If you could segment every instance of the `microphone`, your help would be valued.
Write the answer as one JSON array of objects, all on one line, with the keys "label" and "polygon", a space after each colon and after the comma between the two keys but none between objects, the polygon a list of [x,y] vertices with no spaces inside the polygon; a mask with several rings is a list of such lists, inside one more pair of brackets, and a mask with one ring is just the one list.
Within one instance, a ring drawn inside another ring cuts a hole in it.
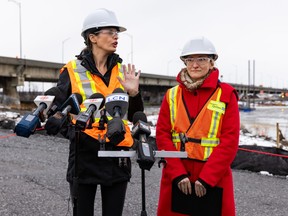
[{"label": "microphone", "polygon": [[46,91],[46,93],[48,92],[47,96],[48,95],[53,95],[55,96],[54,101],[50,106],[49,109],[45,110],[46,116],[46,117],[50,117],[51,115],[55,114],[55,111],[56,113],[58,107],[55,103],[60,101],[63,102],[64,100],[63,96],[62,98],[62,93],[60,89],[57,87],[54,87],[50,88],[50,89]]},{"label": "microphone", "polygon": [[79,115],[76,121],[76,126],[80,128],[81,130],[85,130],[85,128],[87,128],[91,127],[91,126],[94,121],[94,117],[93,117],[97,112],[100,109],[102,109],[105,103],[105,99],[103,95],[100,93],[93,93],[89,98],[84,101],[84,104],[87,109],[87,110]]},{"label": "microphone", "polygon": [[58,108],[59,107],[55,104],[52,104],[49,110],[48,110],[46,114],[48,118],[56,113],[56,112]]},{"label": "microphone", "polygon": [[34,102],[37,106],[36,110],[32,113],[29,113],[25,115],[15,127],[14,130],[17,136],[27,137],[28,138],[31,134],[35,132],[36,128],[41,126],[40,120],[42,122],[46,121],[45,120],[44,115],[49,109],[55,97],[56,95],[57,97],[58,91],[59,89],[55,87],[52,87],[44,93],[44,95],[37,96],[34,100]]},{"label": "microphone", "polygon": [[59,109],[63,111],[61,112],[65,115],[67,115],[69,113],[77,115],[80,111],[81,110],[80,105],[83,101],[81,94],[77,93],[72,93],[74,94],[71,94],[61,107]]},{"label": "microphone", "polygon": [[54,115],[49,118],[48,119],[45,125],[45,129],[48,135],[55,135],[60,131],[64,124],[65,123],[67,122],[67,117],[69,114],[69,113],[77,115],[80,111],[80,107],[79,104],[82,104],[82,96],[78,93],[72,93],[60,108],[61,111],[57,111]]},{"label": "microphone", "polygon": [[55,97],[53,92],[52,94],[54,95],[49,95],[55,90],[51,90],[49,91],[44,93],[44,95],[37,96],[34,100],[34,102],[37,106],[36,110],[34,111],[32,115],[34,115],[40,117],[41,122],[43,122],[45,121],[45,117],[44,116],[50,108]]},{"label": "microphone", "polygon": [[118,117],[123,118],[126,113],[128,109],[128,104],[129,98],[128,94],[124,92],[121,88],[116,88],[113,92],[113,93],[107,96],[106,95],[106,99],[105,108],[108,113],[115,118],[116,117]]},{"label": "microphone", "polygon": [[108,113],[114,118],[107,122],[107,136],[111,144],[115,146],[121,142],[125,139],[125,134],[126,132],[125,127],[122,121],[122,119],[125,115],[128,109],[128,104],[129,96],[120,88],[118,88],[114,90],[112,94],[108,95],[106,98],[105,108]]},{"label": "microphone", "polygon": [[133,120],[132,135],[134,138],[142,142],[147,142],[147,138],[151,133],[150,126],[147,122],[147,118],[145,114],[141,111],[137,111],[133,116]]},{"label": "microphone", "polygon": [[137,140],[138,145],[136,146],[137,156],[137,163],[139,164],[140,168],[145,170],[150,170],[153,165],[155,161],[155,159],[153,151],[153,147],[148,143],[147,142],[147,138],[151,133],[150,127],[148,123],[147,124],[147,119],[146,114],[141,111],[139,111],[135,113],[134,112],[133,119],[132,136]]}]

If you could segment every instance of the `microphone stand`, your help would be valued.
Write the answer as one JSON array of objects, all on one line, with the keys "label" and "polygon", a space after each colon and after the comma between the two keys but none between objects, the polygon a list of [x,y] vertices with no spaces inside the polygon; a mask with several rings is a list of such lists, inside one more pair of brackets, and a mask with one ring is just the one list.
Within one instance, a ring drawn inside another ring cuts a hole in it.
[{"label": "microphone stand", "polygon": [[[75,147],[74,164],[74,169],[73,184],[72,188],[73,204],[73,216],[77,216],[78,215],[77,211],[78,207],[77,208],[78,200],[78,190],[79,182],[78,169],[79,171],[78,164],[78,159],[80,140],[81,126],[79,126],[77,124],[71,126],[74,127],[75,133],[75,144],[74,149]],[[89,122],[87,128],[87,129],[91,129],[92,128],[92,124],[94,121],[93,115],[92,115],[89,120]]]},{"label": "microphone stand", "polygon": [[81,131],[78,126],[73,125],[75,132],[75,142],[74,146],[75,150],[74,161],[74,172],[72,190],[73,208],[73,216],[77,216],[78,214],[77,215],[78,192],[79,179],[78,174],[78,154],[79,150],[80,136],[80,131]]},{"label": "microphone stand", "polygon": [[141,168],[141,178],[142,194],[142,207],[141,216],[147,216],[146,207],[146,202],[145,187],[145,169]]}]

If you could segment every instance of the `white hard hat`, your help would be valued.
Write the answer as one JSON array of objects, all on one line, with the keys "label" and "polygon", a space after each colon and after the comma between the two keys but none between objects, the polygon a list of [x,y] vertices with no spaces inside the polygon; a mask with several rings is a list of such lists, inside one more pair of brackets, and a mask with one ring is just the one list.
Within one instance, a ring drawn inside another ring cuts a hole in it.
[{"label": "white hard hat", "polygon": [[105,27],[117,27],[121,33],[127,29],[119,25],[118,21],[114,12],[108,10],[103,8],[100,8],[95,11],[87,16],[84,21],[81,35],[83,37],[85,37],[85,31],[87,31],[89,29]]},{"label": "white hard hat", "polygon": [[217,61],[218,55],[213,44],[206,38],[202,36],[201,37],[197,37],[193,38],[190,40],[185,44],[181,54],[180,59],[183,61],[186,55],[187,56],[197,54],[204,54],[213,55],[213,59]]}]

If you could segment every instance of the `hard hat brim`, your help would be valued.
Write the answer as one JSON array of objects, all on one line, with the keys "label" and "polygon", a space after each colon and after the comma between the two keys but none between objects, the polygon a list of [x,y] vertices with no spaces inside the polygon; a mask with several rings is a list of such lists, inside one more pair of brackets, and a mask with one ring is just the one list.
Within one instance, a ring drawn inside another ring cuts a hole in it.
[{"label": "hard hat brim", "polygon": [[[101,26],[98,26],[98,28],[107,28],[105,27],[110,28],[108,27],[114,28],[114,27],[118,29],[120,31],[118,32],[123,32],[127,30],[125,27],[112,25],[105,25]],[[89,31],[91,29],[97,29],[96,27],[92,26],[90,27],[92,28],[87,27],[89,28],[82,29],[82,31],[81,36],[84,37],[85,37],[85,32]]]},{"label": "hard hat brim", "polygon": [[207,55],[213,55],[214,56],[213,60],[216,61],[218,59],[218,55],[214,53],[209,52],[205,53],[201,52],[192,52],[194,53],[190,52],[192,53],[186,53],[180,56],[180,58],[183,62],[184,60],[187,56],[194,55],[202,55],[200,54]]}]

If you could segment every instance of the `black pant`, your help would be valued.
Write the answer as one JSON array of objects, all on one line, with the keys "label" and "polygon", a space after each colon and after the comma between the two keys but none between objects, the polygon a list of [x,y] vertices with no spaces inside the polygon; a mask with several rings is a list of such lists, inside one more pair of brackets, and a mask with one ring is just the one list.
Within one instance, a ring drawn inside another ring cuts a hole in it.
[{"label": "black pant", "polygon": [[[123,210],[126,192],[128,181],[125,182],[117,183],[110,186],[105,186],[101,185],[102,208],[102,216],[122,216],[122,212]],[[77,216],[94,216],[94,203],[97,189],[97,185],[79,184],[77,192]],[[74,185],[70,184],[70,191],[72,195],[72,189]]]}]

